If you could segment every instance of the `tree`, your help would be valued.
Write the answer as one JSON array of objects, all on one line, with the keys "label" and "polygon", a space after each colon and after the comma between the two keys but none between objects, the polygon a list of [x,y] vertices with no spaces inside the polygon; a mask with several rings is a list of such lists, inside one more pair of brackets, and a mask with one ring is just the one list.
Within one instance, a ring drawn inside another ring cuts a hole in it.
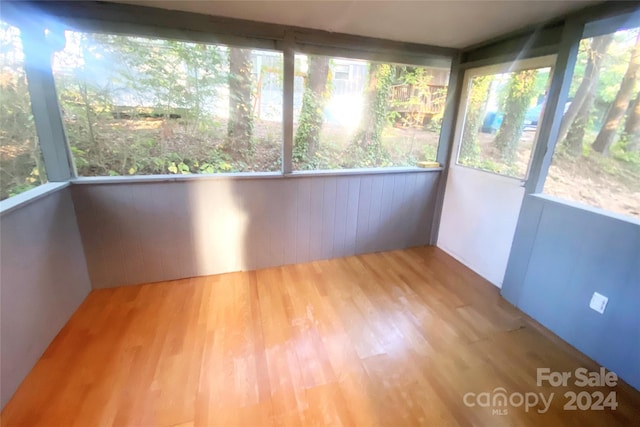
[{"label": "tree", "polygon": [[535,94],[537,71],[536,69],[521,71],[512,75],[509,81],[508,90],[504,105],[504,118],[495,140],[495,143],[504,162],[511,163],[515,160],[518,142],[522,133],[526,112]]},{"label": "tree", "polygon": [[364,94],[364,107],[362,116],[359,127],[352,141],[352,147],[361,154],[365,154],[368,158],[365,160],[366,166],[379,166],[384,157],[384,151],[381,142],[382,131],[387,123],[388,103],[389,92],[393,79],[393,67],[389,64],[371,63],[368,78],[368,82]]},{"label": "tree", "polygon": [[630,107],[625,124],[624,133],[626,140],[625,151],[630,152],[640,150],[640,90],[636,95],[636,96]]},{"label": "tree", "polygon": [[620,123],[629,105],[636,81],[637,74],[640,69],[640,33],[639,33],[632,51],[630,59],[624,76],[617,94],[611,106],[601,129],[593,143],[591,148],[600,153],[607,153],[609,148],[614,140]]},{"label": "tree", "polygon": [[582,103],[570,127],[567,132],[564,143],[569,153],[574,156],[579,156],[583,150],[583,142],[590,115],[594,102],[595,97],[594,94],[588,94],[586,99]]},{"label": "tree", "polygon": [[0,20],[0,199],[4,199],[46,182],[46,174],[39,147],[38,139],[32,114],[30,99],[25,71],[23,65],[23,58],[19,30]]},{"label": "tree", "polygon": [[303,98],[303,102],[299,122],[294,141],[293,156],[295,161],[300,162],[310,161],[315,155],[320,143],[320,134],[324,117],[324,106],[329,94],[329,88],[327,87],[329,72],[329,57],[312,55],[308,55],[308,73]]},{"label": "tree", "polygon": [[485,109],[485,105],[489,94],[489,89],[490,85],[493,80],[493,76],[487,75],[474,77],[471,81],[471,86],[468,97],[467,104],[467,112],[464,121],[464,126],[459,158],[467,162],[471,162],[476,158],[479,153],[478,138],[478,133],[482,124]]},{"label": "tree", "polygon": [[251,50],[247,49],[234,48],[230,48],[229,55],[229,118],[227,128],[228,134],[228,138],[226,146],[226,151],[230,153],[234,159],[239,159],[245,162],[249,160],[253,153],[253,145],[252,141],[253,133],[253,118],[251,96],[252,91],[251,54]]},{"label": "tree", "polygon": [[607,50],[613,39],[613,34],[609,34],[601,37],[594,37],[586,53],[588,58],[583,78],[569,107],[563,117],[558,137],[559,142],[564,142],[572,154],[576,155],[582,153],[582,143],[584,135],[584,129],[588,121],[589,114],[592,108],[603,58]]}]

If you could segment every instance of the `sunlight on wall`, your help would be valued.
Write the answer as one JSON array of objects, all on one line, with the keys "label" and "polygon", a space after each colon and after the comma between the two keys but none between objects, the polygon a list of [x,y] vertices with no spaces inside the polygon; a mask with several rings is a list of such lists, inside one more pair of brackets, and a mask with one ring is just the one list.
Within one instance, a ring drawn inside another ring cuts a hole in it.
[{"label": "sunlight on wall", "polygon": [[192,238],[196,268],[201,275],[216,274],[223,272],[246,270],[248,265],[246,248],[247,242],[246,234],[250,219],[247,214],[244,207],[238,202],[237,193],[237,180],[209,180],[198,182],[189,182],[189,192]]}]

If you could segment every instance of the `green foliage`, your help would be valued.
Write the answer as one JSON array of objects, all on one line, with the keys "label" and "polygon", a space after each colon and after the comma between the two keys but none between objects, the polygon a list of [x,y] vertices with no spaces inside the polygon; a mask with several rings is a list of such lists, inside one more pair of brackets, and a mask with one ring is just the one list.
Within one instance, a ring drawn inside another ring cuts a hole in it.
[{"label": "green foliage", "polygon": [[495,143],[500,152],[501,159],[508,164],[512,164],[515,160],[516,156],[518,142],[522,133],[526,112],[536,94],[536,81],[539,72],[535,69],[517,72],[511,75],[508,85],[508,90],[503,109],[504,113],[504,118],[495,140]]},{"label": "green foliage", "polygon": [[638,30],[619,31],[615,34],[613,41],[607,50],[607,53],[602,64],[599,79],[597,99],[606,104],[610,104],[615,98],[620,87],[621,82],[630,61],[632,48],[635,40],[638,34]]},{"label": "green foliage", "polygon": [[365,92],[364,110],[360,126],[353,139],[348,153],[353,156],[354,160],[365,167],[371,167],[384,166],[388,160],[388,154],[381,143],[382,131],[388,123],[388,102],[389,92],[393,79],[393,67],[389,64],[372,63],[370,66],[368,86]]},{"label": "green foliage", "polygon": [[[229,49],[220,46],[136,37],[69,32],[67,36],[72,47],[56,55],[56,79],[67,135],[79,174],[84,176],[107,175],[212,173],[254,170],[276,170],[279,166],[277,141],[281,133],[267,125],[268,134],[253,135],[252,97],[255,92],[251,71],[251,51],[242,49],[244,57],[238,70],[230,72]],[[229,99],[239,105],[241,126],[235,126],[233,115],[227,120],[221,118],[220,102],[225,86],[229,88]],[[269,153],[259,162],[250,161],[259,147],[269,147]],[[242,130],[229,144],[228,133],[229,127]],[[247,94],[232,90],[234,83]]]},{"label": "green foliage", "polygon": [[[396,67],[397,83],[408,86],[409,96],[407,99],[399,100],[394,100],[390,107],[393,109],[388,113],[387,118],[390,124],[400,121],[403,127],[423,127],[424,114],[419,113],[421,110],[425,100],[443,95],[440,93],[433,93],[430,84],[433,78],[432,74],[427,69],[420,67],[406,67]],[[429,123],[432,129],[436,127],[438,123],[437,116],[434,121],[432,117]],[[408,113],[403,115],[393,110],[401,110],[416,113]],[[439,112],[440,119],[443,112]]]},{"label": "green foliage", "polygon": [[300,115],[298,127],[295,135],[293,151],[293,160],[298,163],[307,163],[307,167],[311,168],[313,159],[308,157],[309,146],[313,144],[320,145],[320,133],[323,122],[323,108],[325,100],[322,95],[317,94],[311,90],[305,90],[303,97],[303,104]]},{"label": "green foliage", "polygon": [[245,162],[251,159],[255,153],[255,146],[253,136],[254,125],[253,118],[252,93],[252,70],[251,51],[247,49],[229,48],[229,72],[228,78],[229,94],[229,116],[227,130],[228,139],[224,147],[227,152],[241,161]]},{"label": "green foliage", "polygon": [[478,144],[478,132],[480,131],[484,117],[485,106],[489,95],[489,88],[493,80],[493,76],[487,75],[474,77],[471,81],[468,94],[466,114],[464,118],[464,126],[460,149],[459,159],[462,164],[471,165],[476,161],[480,151]]},{"label": "green foliage", "polygon": [[628,149],[629,142],[628,140],[628,136],[623,134],[620,138],[617,143],[613,144],[611,148],[609,153],[612,158],[629,164],[635,166],[638,170],[639,175],[640,173],[640,151],[632,150]]},{"label": "green foliage", "polygon": [[27,190],[47,181],[46,174],[42,160],[31,109],[25,72],[23,65],[21,44],[18,29],[0,21],[0,175],[0,199],[4,199]]}]

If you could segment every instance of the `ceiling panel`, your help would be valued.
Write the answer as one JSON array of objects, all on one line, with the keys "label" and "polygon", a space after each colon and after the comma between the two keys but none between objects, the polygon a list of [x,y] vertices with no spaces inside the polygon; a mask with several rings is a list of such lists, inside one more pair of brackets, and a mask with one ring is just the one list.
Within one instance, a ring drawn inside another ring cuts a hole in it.
[{"label": "ceiling panel", "polygon": [[184,1],[144,0],[123,2],[174,10],[178,10],[257,21],[317,29],[328,31],[455,48],[463,48],[529,25],[537,24],[600,1],[583,0],[567,1],[528,1],[520,0],[498,1],[475,0],[463,1],[307,1],[241,1]]}]

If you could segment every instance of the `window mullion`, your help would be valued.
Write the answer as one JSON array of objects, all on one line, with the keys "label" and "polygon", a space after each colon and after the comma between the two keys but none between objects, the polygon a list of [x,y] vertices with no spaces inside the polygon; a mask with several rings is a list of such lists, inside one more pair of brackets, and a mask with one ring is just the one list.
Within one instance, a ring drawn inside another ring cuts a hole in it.
[{"label": "window mullion", "polygon": [[26,29],[21,29],[21,34],[25,58],[25,71],[27,79],[35,125],[49,181],[54,182],[66,181],[75,176],[70,153],[66,140],[51,67],[51,51],[48,46],[43,30]]},{"label": "window mullion", "polygon": [[283,43],[283,130],[282,163],[282,170],[283,174],[288,174],[292,172],[293,133],[294,96],[294,80],[295,56],[292,38],[288,34]]}]

